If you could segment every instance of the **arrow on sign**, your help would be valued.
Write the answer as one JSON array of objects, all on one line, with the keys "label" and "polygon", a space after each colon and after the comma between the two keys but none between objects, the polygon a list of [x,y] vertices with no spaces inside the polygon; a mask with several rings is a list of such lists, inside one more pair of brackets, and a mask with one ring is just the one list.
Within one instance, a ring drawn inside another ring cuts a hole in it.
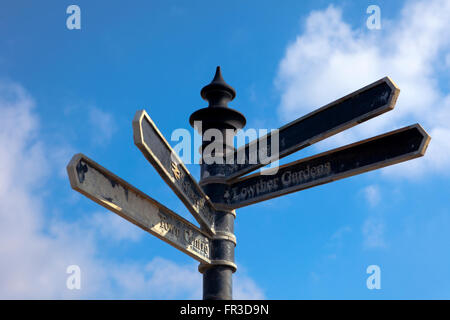
[{"label": "arrow on sign", "polygon": [[[281,166],[277,170],[272,169],[244,177],[227,186],[223,184],[223,189],[218,191],[211,198],[217,208],[230,210],[284,195],[290,193],[341,179],[423,156],[431,138],[419,124],[415,124],[387,133],[313,156]],[[271,175],[270,170],[277,173]]]},{"label": "arrow on sign", "polygon": [[[268,163],[281,158],[342,131],[393,109],[400,91],[389,77],[385,77],[369,85],[339,99],[285,125],[278,129],[278,137],[274,136],[279,142],[279,150],[272,151],[272,133],[251,142],[234,152],[234,164],[213,167],[219,172],[209,172],[210,176],[223,176],[227,181],[231,181],[241,176],[268,164]],[[265,161],[261,160],[258,151],[264,153]],[[249,163],[249,159],[257,159],[256,163]],[[245,159],[240,163],[238,159]]]},{"label": "arrow on sign", "polygon": [[67,166],[68,175],[72,188],[108,209],[187,254],[202,263],[210,264],[211,239],[197,227],[115,175],[92,160],[82,154],[76,154]]},{"label": "arrow on sign", "polygon": [[134,142],[148,160],[155,168],[160,175],[182,201],[202,227],[210,234],[215,234],[214,227],[214,220],[213,216],[215,209],[209,198],[203,191],[196,181],[189,172],[181,160],[168,143],[146,112],[143,110],[137,112],[133,121]]}]

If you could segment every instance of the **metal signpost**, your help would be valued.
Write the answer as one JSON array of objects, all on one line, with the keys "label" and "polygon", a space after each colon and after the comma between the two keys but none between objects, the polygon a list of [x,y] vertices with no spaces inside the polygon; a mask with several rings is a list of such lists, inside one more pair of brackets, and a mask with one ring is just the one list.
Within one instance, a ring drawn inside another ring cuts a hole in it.
[{"label": "metal signpost", "polygon": [[184,252],[202,263],[210,263],[210,239],[207,234],[186,220],[115,175],[84,155],[78,154],[72,158],[67,168],[72,188],[78,191],[104,207],[114,212],[122,217]]},{"label": "metal signpost", "polygon": [[136,145],[172,189],[180,198],[202,227],[210,234],[214,234],[214,207],[199,185],[173,150],[145,111],[138,111],[133,121],[134,140]]},{"label": "metal signpost", "polygon": [[[202,136],[201,178],[198,184],[145,111],[138,111],[133,121],[134,142],[199,223],[200,229],[82,154],[75,155],[67,166],[68,175],[72,188],[199,261],[199,270],[203,275],[203,298],[207,300],[232,300],[232,275],[237,268],[234,262],[234,250],[237,242],[234,233],[235,209],[266,200],[423,156],[431,138],[420,125],[416,124],[284,165],[249,175],[244,175],[292,153],[394,108],[400,90],[386,77],[304,116],[280,128],[275,136],[272,132],[235,150],[233,136],[245,126],[246,120],[241,113],[227,106],[236,96],[235,90],[224,81],[218,66],[213,81],[201,90],[201,97],[209,102],[208,107],[195,111],[190,118],[190,123]],[[205,161],[211,154],[206,151],[214,143],[221,144],[223,152],[215,150],[213,156],[224,161],[213,162]],[[222,140],[213,140],[205,134],[211,128],[222,135]],[[259,151],[266,149],[267,159],[262,160]],[[275,141],[280,148],[273,148]]]},{"label": "metal signpost", "polygon": [[[279,150],[277,154],[272,155],[274,160],[287,156],[292,153],[356,125],[393,109],[400,91],[388,77],[386,77],[373,83],[293,121],[285,125],[278,129],[279,138]],[[235,152],[234,157],[236,160],[240,152],[247,162],[240,164],[237,163],[231,166],[223,167],[228,171],[223,173],[225,177],[228,181],[243,175],[264,166],[257,153],[253,155],[251,153],[261,149],[261,140],[267,140],[268,147],[270,152],[271,134],[260,138],[245,145]],[[252,156],[257,159],[257,163],[249,163],[248,161]]]},{"label": "metal signpost", "polygon": [[420,125],[416,124],[391,132],[317,155],[290,163],[279,167],[274,174],[270,174],[270,170],[250,175],[223,186],[222,190],[214,195],[213,200],[217,208],[234,209],[312,187],[380,168],[415,158],[423,156],[427,147],[430,138]]}]

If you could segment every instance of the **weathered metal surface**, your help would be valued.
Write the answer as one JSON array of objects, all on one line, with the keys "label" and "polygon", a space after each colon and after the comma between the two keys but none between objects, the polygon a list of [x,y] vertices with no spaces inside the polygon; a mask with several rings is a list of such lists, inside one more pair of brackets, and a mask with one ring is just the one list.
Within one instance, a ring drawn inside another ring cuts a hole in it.
[{"label": "weathered metal surface", "polygon": [[[365,140],[287,164],[279,167],[277,172],[271,169],[275,174],[271,175],[269,170],[244,177],[228,185],[215,185],[215,194],[209,194],[217,209],[234,209],[290,193],[341,179],[415,158],[423,156],[431,138],[420,125],[416,124]],[[222,186],[222,190],[218,190],[218,186]]]},{"label": "weathered metal surface", "polygon": [[[208,300],[228,300],[232,299],[232,274],[238,269],[234,261],[234,255],[236,243],[236,238],[234,234],[234,221],[236,216],[234,211],[224,211],[216,210],[214,213],[215,225],[214,223],[216,233],[213,238],[212,242],[211,257],[211,264],[207,265],[201,264],[198,269],[203,275],[203,299]],[[201,168],[202,172],[207,171],[211,166],[206,159],[210,156],[206,150],[210,145],[211,141],[205,137],[205,132],[210,129],[215,129],[225,134],[222,141],[225,147],[234,150],[234,145],[227,145],[227,129],[233,128],[235,130],[244,127],[246,121],[244,116],[239,112],[228,107],[228,102],[232,100],[236,94],[233,88],[226,83],[222,77],[220,67],[217,67],[213,81],[201,90],[201,96],[209,103],[208,107],[195,111],[190,118],[190,124],[194,127],[196,127],[194,122],[201,121],[201,128],[196,128],[202,136],[202,146],[201,151],[202,157]],[[207,183],[203,184],[204,178],[204,174],[201,177],[202,186],[206,194],[211,191],[214,195],[216,191],[215,186]],[[233,135],[235,131],[231,130],[228,134]],[[206,184],[209,189],[205,189]]]},{"label": "weathered metal surface", "polygon": [[214,218],[213,216],[215,209],[209,198],[194,179],[180,159],[160,132],[147,113],[143,110],[137,112],[133,121],[134,142],[148,160],[155,168],[160,175],[183,202],[205,231],[214,235]]},{"label": "weathered metal surface", "polygon": [[77,154],[72,159],[67,167],[69,177],[72,188],[108,209],[187,254],[202,263],[209,264],[211,255],[211,239],[198,228],[164,206],[82,154]]},{"label": "weathered metal surface", "polygon": [[[178,157],[145,111],[139,111],[133,121],[134,141],[144,155],[184,203],[202,226],[201,230],[82,154],[75,155],[67,167],[72,188],[201,262],[199,270],[203,275],[203,299],[232,299],[232,274],[237,268],[234,262],[236,239],[234,232],[235,209],[269,199],[423,156],[430,140],[428,134],[417,124],[287,164],[280,167],[243,177],[242,176],[267,164],[267,156],[271,162],[276,160],[394,108],[400,90],[386,77],[308,114],[278,129],[279,152],[274,154],[271,140],[276,138],[271,134],[254,141],[237,150],[225,140],[223,144],[228,153],[224,158],[234,157],[234,164],[210,164],[203,162],[201,166],[201,188]],[[228,102],[234,99],[236,93],[232,87],[224,82],[219,66],[213,81],[202,89],[201,96],[209,102],[209,107],[195,111],[190,118],[190,124],[200,120],[203,124],[197,129],[203,136],[206,129],[217,129],[222,132],[232,129],[234,134],[246,124],[245,117],[238,111],[228,108]],[[201,152],[205,158],[204,148],[211,142],[204,137]],[[242,154],[245,161],[241,164],[235,160],[242,160]],[[256,159],[256,163],[249,163],[249,159]],[[266,158],[262,161],[258,152]]]},{"label": "weathered metal surface", "polygon": [[[234,164],[218,165],[209,168],[208,177],[221,178],[231,181],[241,176],[257,169],[265,165],[261,160],[258,154],[268,155],[271,161],[281,158],[367,120],[393,109],[400,91],[390,78],[386,77],[324,106],[279,128],[279,153],[271,151],[271,133],[251,142],[234,152]],[[242,164],[237,161],[238,157],[246,159]],[[248,159],[257,159],[256,163],[250,164]],[[267,139],[267,143],[261,143],[262,139]],[[260,147],[260,153],[257,152]]]}]

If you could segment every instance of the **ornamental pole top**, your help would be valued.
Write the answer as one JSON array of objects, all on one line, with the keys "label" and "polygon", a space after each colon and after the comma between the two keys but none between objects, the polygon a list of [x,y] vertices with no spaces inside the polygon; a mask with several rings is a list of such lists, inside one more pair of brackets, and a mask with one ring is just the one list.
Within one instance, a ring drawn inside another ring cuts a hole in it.
[{"label": "ornamental pole top", "polygon": [[202,125],[202,129],[198,128],[200,134],[203,134],[203,131],[210,128],[223,129],[231,129],[238,130],[243,128],[246,124],[246,120],[243,114],[238,111],[228,107],[228,103],[234,99],[236,95],[236,91],[229,85],[225,82],[222,76],[220,66],[217,66],[215,75],[211,83],[202,88],[200,94],[203,99],[209,102],[208,107],[200,109],[191,114],[189,121],[192,127],[195,127],[193,122],[201,121]]},{"label": "ornamental pole top", "polygon": [[220,66],[217,66],[215,75],[211,83],[202,88],[201,93],[201,97],[209,102],[209,107],[228,107],[227,103],[235,98],[237,92],[233,88],[224,81],[221,71]]}]

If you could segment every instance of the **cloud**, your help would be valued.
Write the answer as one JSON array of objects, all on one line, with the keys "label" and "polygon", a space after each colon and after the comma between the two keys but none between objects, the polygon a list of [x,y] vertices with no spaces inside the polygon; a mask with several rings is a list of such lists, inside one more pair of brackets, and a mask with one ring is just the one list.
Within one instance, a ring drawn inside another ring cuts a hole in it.
[{"label": "cloud", "polygon": [[442,0],[412,1],[406,2],[398,18],[394,21],[383,20],[381,30],[373,31],[366,29],[363,23],[360,28],[353,28],[343,20],[341,9],[331,5],[326,10],[312,12],[306,20],[304,30],[287,48],[284,56],[280,63],[275,83],[281,95],[279,113],[283,120],[291,120],[356,90],[385,76],[390,76],[401,90],[397,105],[394,110],[337,135],[319,144],[320,148],[335,147],[418,122],[431,134],[432,138],[429,148],[425,157],[408,162],[393,169],[383,169],[384,176],[415,178],[430,172],[448,174],[447,164],[450,160],[448,144],[450,137],[450,96],[445,91],[447,84],[443,83],[447,77],[449,68],[443,66],[450,49],[450,37],[445,36],[450,28],[450,2]]},{"label": "cloud", "polygon": [[336,250],[340,250],[341,249],[343,245],[343,241],[346,234],[351,232],[351,228],[349,226],[346,226],[339,228],[336,232],[332,234],[328,243],[327,242],[327,246]]},{"label": "cloud", "polygon": [[448,68],[450,68],[450,53],[446,55],[445,60],[445,66]]},{"label": "cloud", "polygon": [[240,300],[261,300],[266,299],[264,292],[256,283],[256,282],[247,275],[245,267],[243,267],[238,264],[238,268],[237,272],[233,276],[233,299]]},{"label": "cloud", "polygon": [[[54,294],[58,287],[54,282],[58,277],[58,273],[45,272],[58,269],[65,272],[65,267],[60,264],[66,255],[63,249],[48,237],[42,236],[41,231],[45,224],[42,212],[43,205],[39,197],[39,186],[48,173],[48,168],[43,144],[35,138],[38,131],[38,120],[33,114],[34,102],[20,85],[3,81],[0,85],[0,111],[2,115],[0,119],[0,220],[0,274],[1,278],[0,297],[25,298],[35,296],[39,293],[45,296]],[[58,257],[52,257],[48,260],[48,252],[57,252]]]},{"label": "cloud", "polygon": [[[175,299],[202,299],[202,275],[197,271],[198,263],[194,262],[190,264],[180,265],[166,259],[157,257],[145,265],[139,264],[132,265],[128,264],[124,265],[120,265],[108,273],[111,278],[111,282],[117,285],[122,293],[118,298]],[[263,292],[252,279],[245,274],[238,271],[233,277],[233,299],[240,299],[249,300],[258,299],[265,299]]]},{"label": "cloud", "polygon": [[[67,183],[67,180],[53,179],[59,176],[59,170],[51,172],[50,168],[59,167],[62,156],[48,156],[55,147],[49,146],[40,138],[39,131],[40,123],[32,97],[18,84],[3,80],[0,84],[0,164],[0,257],[0,299],[61,299],[82,298],[97,299],[101,298],[178,299],[201,298],[201,276],[197,270],[198,263],[180,264],[158,257],[148,262],[124,261],[115,261],[113,256],[105,256],[99,241],[102,236],[117,241],[139,241],[143,232],[119,217],[109,212],[101,212],[90,214],[88,220],[84,218],[70,222],[49,213],[54,211],[67,212],[74,209],[69,206],[62,208],[52,208],[50,204],[43,201],[43,193],[47,192],[49,184]],[[239,275],[236,285],[236,297],[262,297],[261,291],[253,281],[244,275]],[[66,272],[68,265],[79,265],[81,272],[81,290],[67,290],[66,281],[69,276]]]},{"label": "cloud", "polygon": [[[39,140],[39,120],[35,114],[35,103],[26,91],[18,84],[3,80],[0,84],[0,152],[0,253],[0,298],[27,298],[78,297],[78,293],[68,291],[65,286],[66,278],[66,267],[71,264],[81,264],[84,270],[94,270],[92,256],[95,251],[92,241],[92,235],[87,231],[82,231],[75,225],[68,225],[61,221],[52,221],[51,216],[45,213],[45,204],[42,200],[51,167],[48,149],[43,142]],[[93,271],[85,277],[94,284],[101,277]],[[82,292],[89,295],[89,289]]]},{"label": "cloud", "polygon": [[[386,245],[385,237],[386,221],[381,213],[377,211],[369,212],[369,216],[364,220],[362,227],[363,243],[363,247],[366,249],[384,248]],[[361,190],[369,206],[373,208],[379,204],[381,200],[381,195],[380,188],[376,185],[370,185]]]},{"label": "cloud", "polygon": [[97,232],[106,239],[116,241],[120,241],[127,240],[135,242],[141,239],[145,232],[133,224],[112,212],[96,212],[98,213],[90,214],[85,223],[88,227],[98,231]]},{"label": "cloud", "polygon": [[363,189],[363,192],[366,199],[370,206],[373,207],[377,205],[380,202],[381,198],[379,187],[375,185],[369,185]]},{"label": "cloud", "polygon": [[343,226],[333,233],[330,238],[326,244],[327,249],[333,251],[326,256],[330,259],[335,259],[338,257],[338,253],[342,250],[345,238],[346,235],[352,231],[351,227],[347,226]]},{"label": "cloud", "polygon": [[180,265],[160,257],[156,257],[147,263],[133,263],[117,264],[108,270],[108,282],[112,285],[113,298],[126,299],[201,299],[201,287],[202,289],[201,275],[197,270],[197,263],[193,263],[184,265]]}]

